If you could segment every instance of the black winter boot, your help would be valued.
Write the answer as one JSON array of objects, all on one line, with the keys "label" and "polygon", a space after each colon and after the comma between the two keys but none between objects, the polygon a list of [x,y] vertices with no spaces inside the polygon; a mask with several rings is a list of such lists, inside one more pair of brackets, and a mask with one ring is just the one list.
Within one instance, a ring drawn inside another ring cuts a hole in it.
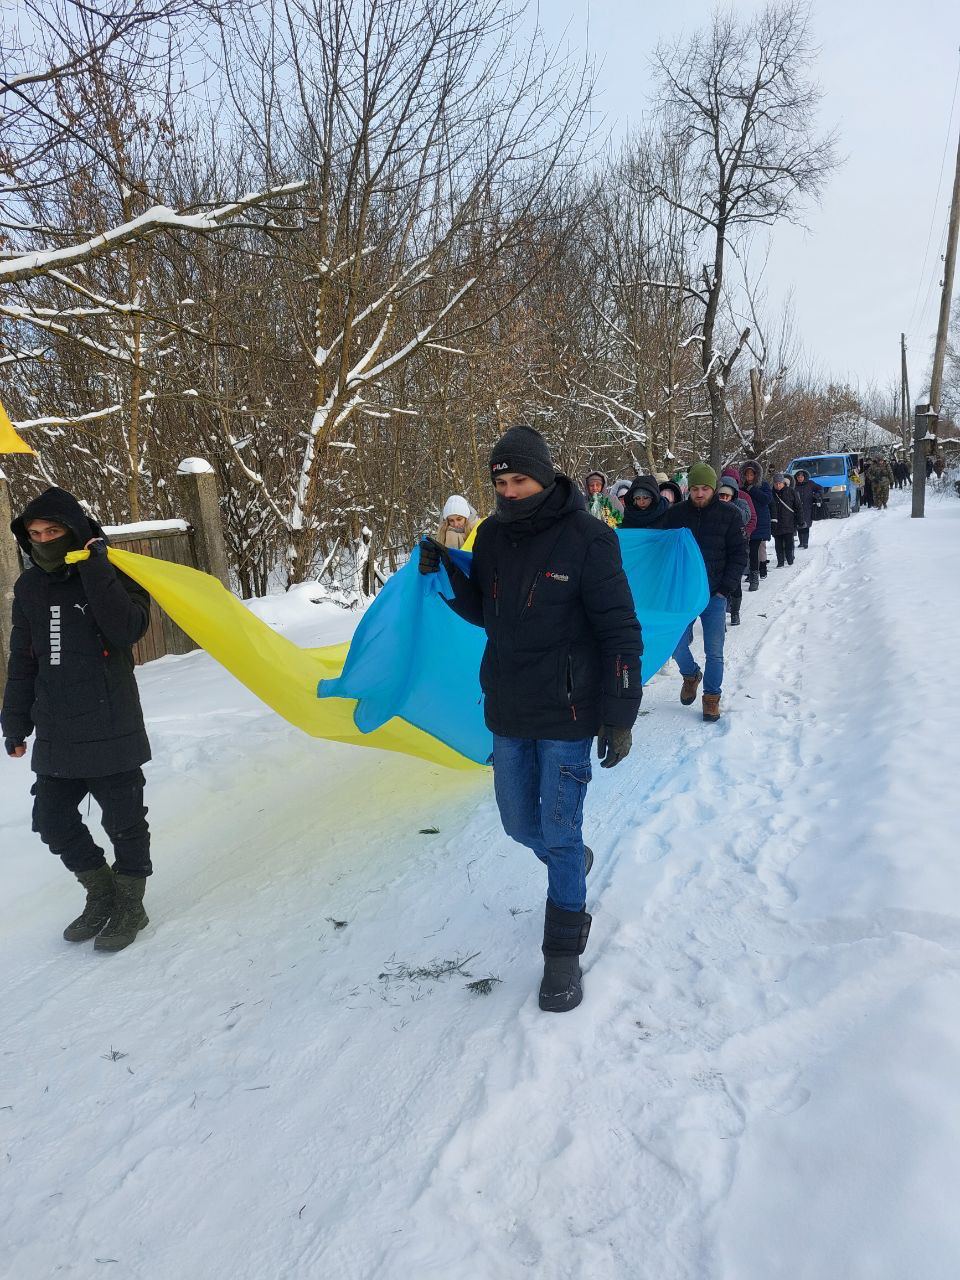
[{"label": "black winter boot", "polygon": [[588,846],[584,845],[585,863],[585,876],[590,874],[594,861],[594,855],[592,849]]},{"label": "black winter boot", "polygon": [[115,884],[113,872],[109,866],[105,864],[94,870],[76,873],[77,878],[87,893],[86,904],[81,914],[67,926],[63,933],[64,939],[71,942],[83,942],[95,937],[108,921],[115,907]]},{"label": "black winter boot", "polygon": [[767,576],[768,565],[766,561],[761,561],[758,572],[760,578],[766,578]]},{"label": "black winter boot", "polygon": [[759,581],[760,575],[759,571],[751,571],[749,578],[749,583],[748,590],[751,592],[759,590]]},{"label": "black winter boot", "polygon": [[95,939],[94,947],[98,950],[119,951],[134,941],[138,932],[148,924],[149,920],[142,904],[146,882],[145,878],[115,875],[116,903],[109,921]]},{"label": "black winter boot", "polygon": [[580,1004],[583,996],[579,958],[586,946],[592,918],[588,913],[567,911],[557,907],[548,899],[546,904],[543,943],[544,971],[539,993],[539,1006],[542,1011],[561,1012],[571,1010]]},{"label": "black winter boot", "polygon": [[731,608],[730,615],[730,626],[736,626],[740,625],[740,613],[739,606],[735,606]]}]

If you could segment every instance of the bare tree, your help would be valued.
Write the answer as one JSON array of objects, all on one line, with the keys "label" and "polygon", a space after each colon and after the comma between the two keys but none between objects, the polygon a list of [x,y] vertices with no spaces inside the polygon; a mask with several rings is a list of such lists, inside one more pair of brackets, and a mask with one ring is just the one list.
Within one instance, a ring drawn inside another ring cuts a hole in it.
[{"label": "bare tree", "polygon": [[662,186],[657,193],[682,208],[700,227],[706,260],[697,284],[686,287],[702,312],[701,365],[711,412],[710,459],[715,468],[720,463],[725,420],[725,386],[750,334],[745,328],[722,350],[718,342],[728,246],[757,227],[795,218],[803,201],[817,198],[837,161],[834,135],[818,136],[814,123],[821,92],[807,76],[815,54],[810,42],[808,6],[800,0],[769,5],[753,18],[741,21],[730,12],[717,12],[709,29],[678,45],[659,48],[655,60],[662,88],[661,119],[666,138],[685,156],[684,181],[679,193]]},{"label": "bare tree", "polygon": [[[236,111],[246,124],[245,146],[260,155],[265,183],[302,173],[311,179],[306,214],[310,234],[294,242],[281,275],[289,289],[300,354],[312,376],[311,404],[290,443],[283,480],[272,483],[230,442],[238,465],[288,532],[289,579],[298,580],[327,552],[330,535],[328,502],[338,503],[344,449],[363,449],[363,421],[392,421],[401,430],[409,406],[397,403],[391,392],[402,367],[434,343],[456,349],[462,334],[485,319],[464,311],[465,301],[503,258],[536,231],[530,217],[582,140],[588,86],[582,71],[557,63],[538,43],[518,44],[518,13],[498,0],[373,0],[362,7],[351,0],[292,0],[256,11],[225,43],[224,69]],[[361,513],[342,513],[352,536],[355,546],[362,531]],[[505,305],[500,295],[488,315]]]}]

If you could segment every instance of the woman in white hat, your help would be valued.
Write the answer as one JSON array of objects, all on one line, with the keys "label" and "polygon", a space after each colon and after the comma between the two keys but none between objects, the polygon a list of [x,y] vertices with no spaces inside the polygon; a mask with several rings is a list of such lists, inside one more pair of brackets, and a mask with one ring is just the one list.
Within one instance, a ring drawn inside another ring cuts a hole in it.
[{"label": "woman in white hat", "polygon": [[460,495],[452,495],[447,500],[442,511],[442,519],[435,539],[443,546],[452,549],[462,549],[476,522],[475,515],[466,499]]}]

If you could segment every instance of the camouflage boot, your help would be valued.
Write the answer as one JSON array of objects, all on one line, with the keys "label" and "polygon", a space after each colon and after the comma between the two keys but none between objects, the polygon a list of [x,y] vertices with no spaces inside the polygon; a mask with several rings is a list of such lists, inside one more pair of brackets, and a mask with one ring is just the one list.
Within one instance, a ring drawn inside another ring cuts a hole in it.
[{"label": "camouflage boot", "polygon": [[118,951],[126,947],[135,939],[138,932],[148,924],[149,920],[143,906],[143,899],[146,882],[145,878],[117,875],[115,879],[116,889],[116,903],[112,914],[107,924],[97,936],[94,945],[97,950]]},{"label": "camouflage boot", "polygon": [[113,871],[105,864],[94,870],[76,873],[77,878],[88,894],[83,912],[67,926],[63,933],[64,939],[70,942],[83,942],[95,937],[107,922],[115,907],[115,885]]}]

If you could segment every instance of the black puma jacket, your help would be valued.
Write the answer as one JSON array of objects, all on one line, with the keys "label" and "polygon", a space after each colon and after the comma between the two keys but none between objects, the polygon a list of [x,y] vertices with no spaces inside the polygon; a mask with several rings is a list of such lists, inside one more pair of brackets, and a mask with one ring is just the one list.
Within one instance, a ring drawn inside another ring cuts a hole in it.
[{"label": "black puma jacket", "polygon": [[[100,777],[133,770],[151,758],[135,677],[131,648],[148,627],[150,602],[145,590],[114,568],[102,553],[50,575],[32,563],[15,583],[9,661],[0,722],[4,738],[20,744],[36,731],[31,763],[35,773],[59,777]],[[58,521],[73,533],[80,547],[92,537],[103,536],[99,525],[87,518],[76,499],[64,490],[51,488],[28,506],[11,528],[28,557],[31,549],[25,522],[38,517]]]}]

